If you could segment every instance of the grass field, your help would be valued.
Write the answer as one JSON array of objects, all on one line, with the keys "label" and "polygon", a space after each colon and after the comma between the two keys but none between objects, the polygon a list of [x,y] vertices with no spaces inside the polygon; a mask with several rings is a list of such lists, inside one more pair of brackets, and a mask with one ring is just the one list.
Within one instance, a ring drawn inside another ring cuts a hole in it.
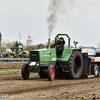
[{"label": "grass field", "polygon": [[[21,68],[24,63],[20,62],[0,62],[0,74],[9,74],[16,73],[21,73],[18,71],[21,71]],[[4,72],[5,73],[3,73],[3,72]]]},{"label": "grass field", "polygon": [[[0,74],[3,74],[4,75],[4,74],[16,74],[16,73],[21,73],[21,72],[6,72],[6,71],[14,71],[15,70],[15,71],[21,71],[21,69],[0,69],[0,72],[2,72],[2,73],[0,73]],[[3,73],[4,72],[4,73]]]},{"label": "grass field", "polygon": [[0,71],[6,71],[17,70],[22,70],[20,69],[0,69]]},{"label": "grass field", "polygon": [[22,72],[11,72],[9,73],[0,73],[0,75],[11,74],[17,74]]}]

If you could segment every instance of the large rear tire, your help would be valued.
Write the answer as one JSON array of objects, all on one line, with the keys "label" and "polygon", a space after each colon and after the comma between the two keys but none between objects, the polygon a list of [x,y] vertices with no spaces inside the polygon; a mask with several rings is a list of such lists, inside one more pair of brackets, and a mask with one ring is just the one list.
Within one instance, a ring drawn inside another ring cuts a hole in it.
[{"label": "large rear tire", "polygon": [[65,76],[65,78],[72,79],[79,79],[81,77],[83,70],[83,62],[81,53],[78,51],[73,51],[73,52],[68,62],[68,71],[70,71],[64,74]]},{"label": "large rear tire", "polygon": [[49,81],[53,81],[55,77],[55,69],[54,65],[49,65],[47,72],[47,76]]},{"label": "large rear tire", "polygon": [[21,71],[22,78],[25,80],[27,80],[30,74],[28,71],[28,64],[23,64]]}]

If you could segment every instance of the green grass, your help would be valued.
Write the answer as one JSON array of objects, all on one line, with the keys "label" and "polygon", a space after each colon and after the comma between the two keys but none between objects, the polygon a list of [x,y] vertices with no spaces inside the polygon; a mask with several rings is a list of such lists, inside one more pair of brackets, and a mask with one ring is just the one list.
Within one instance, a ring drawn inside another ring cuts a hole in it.
[{"label": "green grass", "polygon": [[[20,71],[22,69],[0,69],[0,71],[8,71],[15,70],[19,70]],[[1,74],[11,74],[22,73],[20,72],[12,72],[8,73],[0,73]]]},{"label": "green grass", "polygon": [[20,72],[13,72],[9,73],[0,73],[0,75],[4,74],[2,75],[7,74],[13,74],[22,73]]},{"label": "green grass", "polygon": [[0,71],[6,71],[17,70],[22,70],[20,69],[0,69]]},{"label": "green grass", "polygon": [[[9,65],[17,64],[15,65],[19,64],[23,64],[23,62],[12,63],[10,62],[0,62],[0,66],[1,65],[5,64],[3,65],[8,65],[11,64]],[[17,69],[0,69],[0,71],[6,71],[17,70],[21,70],[21,68]],[[3,74],[11,74],[22,73],[20,72],[11,72],[9,73],[0,73],[0,75]],[[26,63],[26,62],[25,61],[25,63]]]}]

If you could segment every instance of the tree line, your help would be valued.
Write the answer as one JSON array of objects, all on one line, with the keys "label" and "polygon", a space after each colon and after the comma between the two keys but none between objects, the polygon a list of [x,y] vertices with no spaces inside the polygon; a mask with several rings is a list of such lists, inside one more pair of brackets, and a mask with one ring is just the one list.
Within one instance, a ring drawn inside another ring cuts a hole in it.
[{"label": "tree line", "polygon": [[[33,46],[31,41],[27,41],[25,42],[27,43],[23,44],[22,45],[23,50],[28,50],[26,51],[37,49],[48,47],[47,46],[48,43],[43,43],[45,44],[41,43],[34,45]],[[12,48],[19,47],[19,45],[18,41],[14,41],[10,42],[9,40],[7,41],[2,41],[1,45],[0,46],[0,51],[6,51],[6,49],[11,49]],[[54,40],[52,40],[50,44],[52,45],[54,42]]]},{"label": "tree line", "polygon": [[[24,50],[28,50],[26,51],[37,49],[43,48],[47,47],[48,43],[41,43],[33,45],[32,46],[32,42],[30,41],[26,41],[26,43],[22,45],[23,49]],[[0,47],[0,51],[6,51],[6,49],[10,49],[16,47],[20,46],[19,45],[18,41],[14,41],[10,42],[9,40],[7,41],[2,41]],[[95,48],[92,46],[88,46],[86,47],[81,45],[77,47],[80,48]],[[55,40],[52,40],[50,44],[51,44],[51,45],[55,43]],[[99,41],[97,45],[98,47],[99,49],[100,47],[100,43]],[[71,48],[74,48],[76,46],[71,46]],[[67,48],[67,45],[65,45],[65,48]]]}]

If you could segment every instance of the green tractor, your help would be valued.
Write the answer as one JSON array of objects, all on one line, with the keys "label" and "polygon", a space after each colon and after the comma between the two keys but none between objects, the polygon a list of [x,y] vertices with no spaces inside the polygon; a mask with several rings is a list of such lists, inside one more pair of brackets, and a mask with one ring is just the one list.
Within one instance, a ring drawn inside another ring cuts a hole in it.
[{"label": "green tractor", "polygon": [[22,53],[23,54],[27,54],[28,52],[27,51],[23,51],[23,48],[21,48],[15,47],[10,49],[13,51],[9,52],[9,53],[14,56],[15,54],[19,54],[20,57]]},{"label": "green tractor", "polygon": [[56,53],[56,48],[49,48],[48,46],[48,48],[33,50],[29,51],[29,63],[27,64],[23,64],[21,72],[23,79],[27,80],[30,74],[30,72],[38,73],[41,78],[48,78],[49,82],[50,81],[54,80],[56,76],[61,75],[62,77],[62,74],[65,78],[76,79],[80,78],[82,74],[83,70],[83,62],[82,58],[81,49],[75,48],[70,48],[70,37],[66,34],[58,34],[55,38],[55,43],[56,41],[56,37],[61,36],[66,36],[68,39],[68,48],[64,48],[62,53],[60,53],[62,54],[57,56]]}]

